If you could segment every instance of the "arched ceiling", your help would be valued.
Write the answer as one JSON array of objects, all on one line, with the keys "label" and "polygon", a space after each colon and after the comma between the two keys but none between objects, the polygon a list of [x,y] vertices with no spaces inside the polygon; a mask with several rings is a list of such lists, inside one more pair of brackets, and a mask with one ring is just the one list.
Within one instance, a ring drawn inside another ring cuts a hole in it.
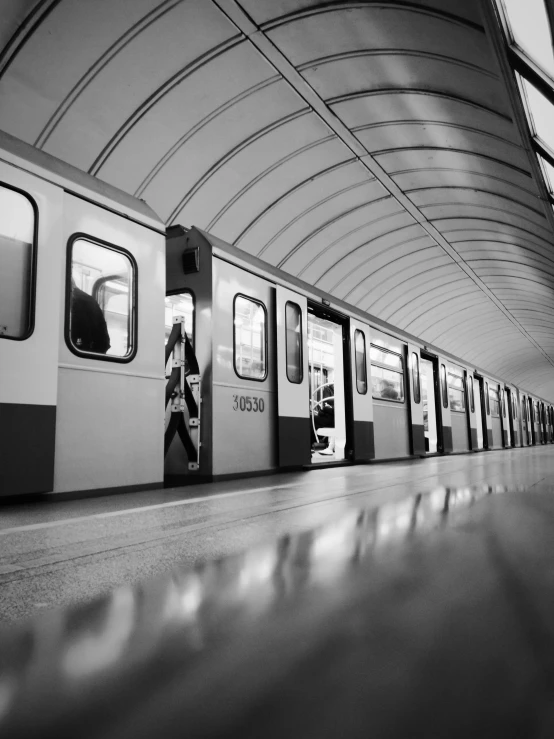
[{"label": "arched ceiling", "polygon": [[0,128],[146,201],[166,222],[197,226],[421,338],[554,401],[554,286],[553,231],[544,193],[507,86],[490,29],[491,10],[486,0],[412,0],[408,2],[322,2],[307,0],[0,0]]}]

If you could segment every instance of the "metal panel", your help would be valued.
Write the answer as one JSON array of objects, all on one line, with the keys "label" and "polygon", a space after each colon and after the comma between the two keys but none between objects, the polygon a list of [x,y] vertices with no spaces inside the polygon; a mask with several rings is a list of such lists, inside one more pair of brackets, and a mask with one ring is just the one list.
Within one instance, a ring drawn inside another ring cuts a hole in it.
[{"label": "metal panel", "polygon": [[423,404],[421,398],[421,359],[419,346],[408,342],[407,349],[406,374],[406,386],[410,412],[412,454],[417,455],[426,455],[423,410]]},{"label": "metal panel", "polygon": [[[372,459],[375,455],[374,427],[373,422],[373,411],[370,356],[370,331],[369,326],[355,319],[350,319],[351,375],[353,405],[354,443],[354,459],[358,460],[367,459]],[[363,334],[365,340],[366,372],[366,392],[362,394],[358,389],[358,379],[357,372],[355,339],[357,330]]]},{"label": "metal panel", "polygon": [[[278,454],[279,466],[287,467],[308,464],[311,458],[310,447],[309,377],[307,335],[307,299],[298,293],[278,285],[276,289],[277,363],[278,407]],[[287,302],[293,303],[300,308],[301,314],[300,337],[302,374],[300,382],[291,382],[288,376],[287,351],[287,329],[285,321],[286,307]]]}]

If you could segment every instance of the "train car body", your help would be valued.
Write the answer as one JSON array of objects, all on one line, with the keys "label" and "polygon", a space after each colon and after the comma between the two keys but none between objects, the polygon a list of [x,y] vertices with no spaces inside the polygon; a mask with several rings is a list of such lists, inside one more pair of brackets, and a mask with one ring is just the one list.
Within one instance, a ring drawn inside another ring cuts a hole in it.
[{"label": "train car body", "polygon": [[[145,204],[3,133],[0,139],[0,260],[0,438],[0,496],[150,487],[163,481],[163,317],[165,289],[165,238],[163,225]],[[104,337],[98,342],[80,324],[90,309]]]}]

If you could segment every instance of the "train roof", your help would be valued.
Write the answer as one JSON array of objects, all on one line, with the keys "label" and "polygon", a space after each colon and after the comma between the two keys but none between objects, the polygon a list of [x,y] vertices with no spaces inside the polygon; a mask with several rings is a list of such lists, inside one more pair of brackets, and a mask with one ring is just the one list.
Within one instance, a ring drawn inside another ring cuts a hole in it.
[{"label": "train roof", "polygon": [[116,212],[155,230],[165,233],[165,225],[153,210],[145,201],[136,198],[120,189],[101,180],[3,131],[0,131],[0,159],[58,185],[68,192],[91,201],[100,206]]}]

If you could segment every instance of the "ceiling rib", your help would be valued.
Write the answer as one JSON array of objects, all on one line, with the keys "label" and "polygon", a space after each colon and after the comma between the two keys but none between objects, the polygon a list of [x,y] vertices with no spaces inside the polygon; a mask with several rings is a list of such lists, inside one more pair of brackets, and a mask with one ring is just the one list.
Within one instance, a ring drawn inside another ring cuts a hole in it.
[{"label": "ceiling rib", "polygon": [[340,119],[331,110],[324,101],[244,10],[236,0],[211,0],[215,4],[256,48],[266,61],[271,65],[345,145],[349,148],[373,177],[377,178],[391,194],[458,266],[469,277],[520,332],[545,358],[554,367],[554,361],[549,356],[478,276],[466,263],[436,228],[432,225]]}]

